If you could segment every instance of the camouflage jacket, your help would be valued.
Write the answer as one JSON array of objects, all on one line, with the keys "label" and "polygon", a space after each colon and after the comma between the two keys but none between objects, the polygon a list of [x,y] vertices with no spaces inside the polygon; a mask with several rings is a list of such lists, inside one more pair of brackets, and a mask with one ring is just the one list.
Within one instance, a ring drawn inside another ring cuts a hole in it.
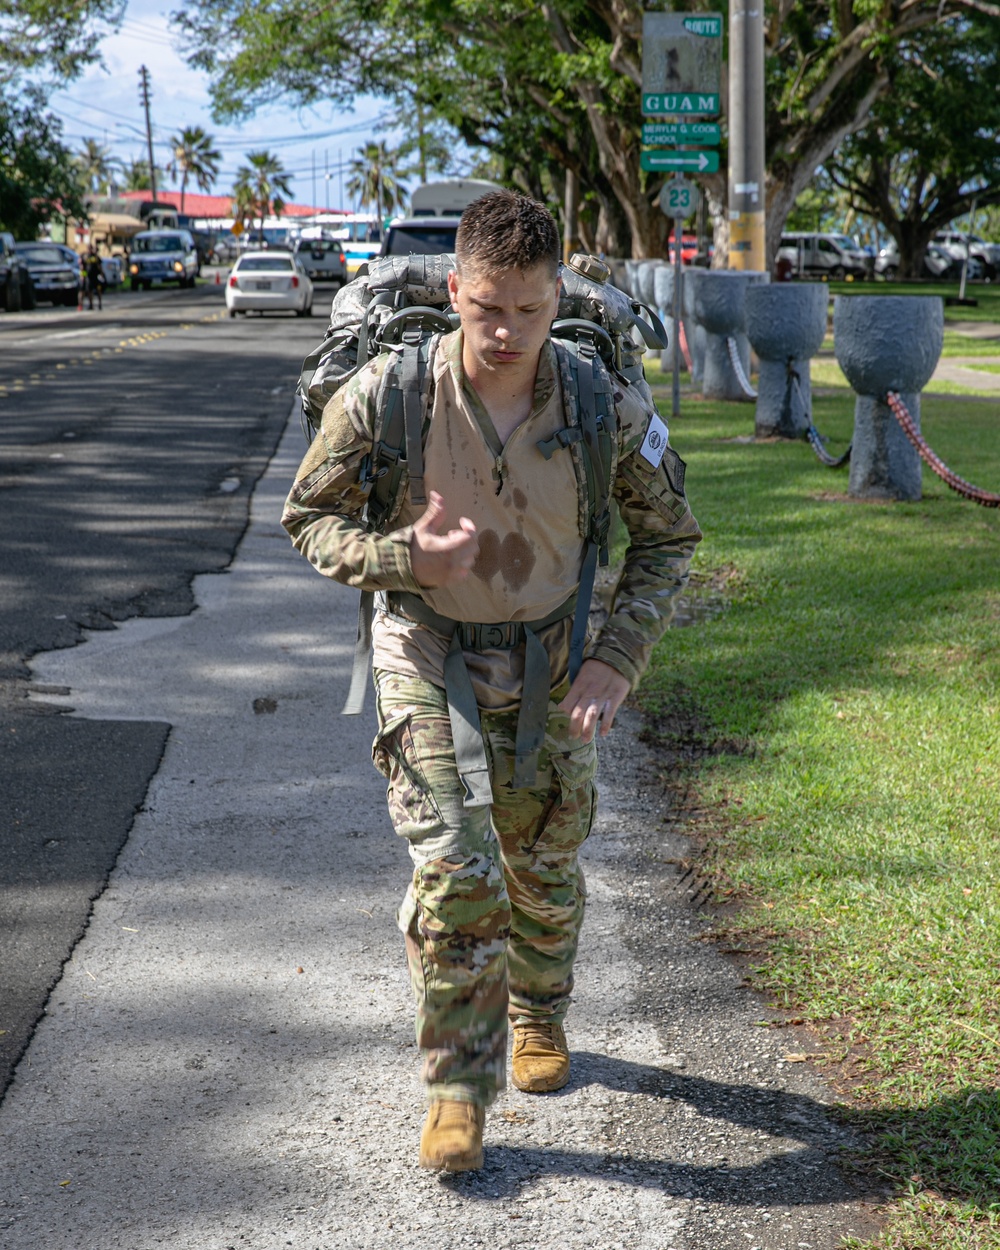
[{"label": "camouflage jacket", "polygon": [[[630,539],[610,614],[586,653],[612,666],[635,685],[672,615],[672,601],[686,583],[691,557],[701,534],[684,496],[684,464],[669,446],[655,468],[648,457],[647,436],[654,413],[638,389],[615,375],[615,407],[619,424],[614,445],[613,494]],[[282,522],[297,549],[325,576],[363,590],[421,591],[410,565],[411,525],[384,533],[368,532],[362,520],[367,495],[358,478],[363,460],[371,453],[377,393],[386,357],[377,357],[360,370],[326,404],[320,429],[302,463],[284,509]],[[447,352],[453,364],[461,361],[461,331],[443,338],[437,351]],[[564,360],[553,350],[553,365],[559,369],[564,393],[570,379]],[[463,391],[471,405],[482,404],[466,380]],[[553,659],[553,674],[562,667]]]}]

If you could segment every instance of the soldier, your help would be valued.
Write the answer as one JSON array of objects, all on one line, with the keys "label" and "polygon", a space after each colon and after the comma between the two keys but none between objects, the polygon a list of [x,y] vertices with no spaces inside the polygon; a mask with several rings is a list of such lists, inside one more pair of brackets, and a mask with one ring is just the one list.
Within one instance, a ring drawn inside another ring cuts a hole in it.
[{"label": "soldier", "polygon": [[378,723],[372,758],[388,780],[388,808],[396,832],[406,838],[414,869],[398,919],[406,944],[429,1107],[420,1142],[420,1165],[452,1171],[481,1168],[484,1112],[505,1084],[508,1017],[513,1033],[512,1080],[530,1093],[557,1090],[569,1080],[570,1058],[563,1028],[586,895],[577,854],[595,819],[596,731],[605,736],[666,625],[700,534],[683,495],[683,464],[666,444],[664,424],[633,385],[600,369],[613,410],[613,492],[631,540],[611,613],[571,681],[575,597],[584,556],[579,479],[570,449],[567,389],[576,383],[567,348],[548,336],[560,296],[558,227],[546,208],[526,197],[502,190],[482,196],[461,218],[448,290],[462,327],[439,341],[430,363],[433,379],[422,469],[429,502],[414,504],[416,463],[391,532],[369,533],[361,522],[379,384],[388,357],[374,358],[331,398],[286,504],[283,522],[297,547],[323,575],[380,595],[372,632]]}]

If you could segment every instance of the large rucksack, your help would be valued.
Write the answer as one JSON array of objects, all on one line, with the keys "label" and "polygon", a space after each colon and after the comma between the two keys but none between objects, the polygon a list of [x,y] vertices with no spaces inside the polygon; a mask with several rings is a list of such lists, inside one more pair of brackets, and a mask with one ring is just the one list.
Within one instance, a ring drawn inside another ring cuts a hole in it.
[{"label": "large rucksack", "polygon": [[[364,522],[370,531],[385,532],[400,510],[408,483],[413,504],[426,503],[423,486],[423,444],[429,419],[433,353],[441,335],[459,327],[451,308],[446,279],[456,263],[453,254],[382,258],[360,269],[357,278],[336,293],[325,338],[303,363],[298,389],[307,437],[318,430],[325,404],[369,359],[384,352],[389,355],[377,395],[372,448],[362,465],[360,481],[367,494]],[[571,679],[581,664],[596,566],[607,563],[611,491],[617,458],[613,373],[629,381],[652,407],[652,396],[642,370],[642,347],[632,333],[637,329],[646,347],[662,349],[666,336],[655,313],[606,281],[611,272],[598,258],[577,254],[561,270],[562,284],[557,317],[551,328],[566,402],[566,428],[539,447],[546,459],[564,447],[571,453],[579,486],[579,525],[585,550],[571,642]],[[345,712],[360,712],[364,695],[373,604],[370,592],[362,593],[354,674]]]}]

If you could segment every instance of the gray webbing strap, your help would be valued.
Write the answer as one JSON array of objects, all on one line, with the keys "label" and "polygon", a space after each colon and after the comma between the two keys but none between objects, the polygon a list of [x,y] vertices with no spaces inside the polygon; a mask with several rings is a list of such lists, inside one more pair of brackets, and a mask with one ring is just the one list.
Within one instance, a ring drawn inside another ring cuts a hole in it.
[{"label": "gray webbing strap", "polygon": [[372,626],[374,599],[374,592],[362,590],[360,600],[357,633],[350,689],[341,714],[348,715],[356,715],[362,711],[366,692],[369,670],[368,660],[372,641]]},{"label": "gray webbing strap", "polygon": [[477,702],[456,629],[444,663],[445,688],[458,774],[466,790],[463,802],[467,808],[492,805],[493,797]]},{"label": "gray webbing strap", "polygon": [[570,683],[574,681],[582,665],[584,648],[586,643],[590,610],[599,552],[598,544],[591,539],[586,544],[578,591],[578,595],[571,636],[569,671]]},{"label": "gray webbing strap", "polygon": [[518,715],[515,743],[515,764],[512,784],[515,789],[531,788],[537,783],[538,758],[545,736],[551,680],[551,672],[548,654],[533,630],[525,628],[525,664],[522,697]]},{"label": "gray webbing strap", "polygon": [[423,398],[420,385],[419,334],[418,329],[415,342],[410,342],[410,330],[404,334],[404,343],[407,347],[402,354],[402,373],[401,382],[404,412],[407,469],[411,502],[418,507],[426,504],[422,441]]},{"label": "gray webbing strap", "polygon": [[575,594],[543,618],[534,621],[481,624],[454,621],[435,612],[420,597],[408,592],[389,592],[378,605],[394,620],[415,621],[451,638],[444,666],[444,676],[458,772],[466,788],[465,806],[474,807],[493,802],[477,701],[464,659],[463,646],[476,650],[518,646],[523,638],[525,649],[524,677],[515,738],[515,765],[512,783],[516,790],[536,785],[538,756],[545,739],[551,683],[550,656],[535,632],[580,610]]}]

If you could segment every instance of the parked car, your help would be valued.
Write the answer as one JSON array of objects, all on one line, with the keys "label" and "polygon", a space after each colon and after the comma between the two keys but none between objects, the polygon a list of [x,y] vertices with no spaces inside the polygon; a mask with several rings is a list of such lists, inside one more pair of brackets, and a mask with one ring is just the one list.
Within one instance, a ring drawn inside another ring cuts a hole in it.
[{"label": "parked car", "polygon": [[[934,234],[933,242],[943,249],[956,260],[961,261],[967,256],[971,259],[975,259],[982,267],[985,280],[994,281],[1000,272],[1000,244],[989,243],[976,235],[953,231],[940,231]],[[971,279],[971,274],[966,275]]]},{"label": "parked car", "polygon": [[871,268],[870,259],[852,237],[838,233],[785,232],[781,237],[776,260],[786,260],[791,264],[793,276],[840,280],[849,277],[862,280],[868,276]]},{"label": "parked car", "polygon": [[[921,267],[921,278],[926,279],[938,279],[946,281],[960,281],[963,260],[954,256],[938,244],[931,242],[926,248]],[[885,247],[881,249],[875,263],[875,272],[888,280],[894,280],[898,277],[900,258],[896,243],[893,241]],[[985,270],[980,260],[975,257],[969,257],[966,275],[968,281],[978,281],[984,278]]]},{"label": "parked car", "polygon": [[72,249],[64,245],[48,241],[15,243],[15,251],[28,270],[36,301],[46,301],[54,304],[73,305],[77,304],[79,285],[79,257]]},{"label": "parked car", "polygon": [[295,247],[295,253],[313,282],[335,283],[338,288],[347,282],[347,259],[340,242],[324,238],[298,238]]},{"label": "parked car", "polygon": [[415,218],[400,218],[390,222],[383,239],[379,256],[403,256],[411,254],[435,254],[454,253],[456,233],[459,221],[459,217],[421,217]]},{"label": "parked car", "polygon": [[199,261],[194,240],[189,231],[177,229],[164,229],[137,233],[132,240],[129,268],[132,289],[149,289],[153,282],[176,282],[182,287],[193,287],[199,270]]},{"label": "parked car", "polygon": [[230,232],[225,232],[216,237],[210,259],[211,263],[220,264],[228,264],[238,256],[240,252],[239,238]]},{"label": "parked car", "polygon": [[121,286],[124,280],[124,263],[121,257],[116,255],[100,257],[106,285],[109,288]]},{"label": "parked car", "polygon": [[34,289],[28,267],[18,252],[14,238],[10,232],[0,231],[0,309],[11,312],[34,308],[35,304]]},{"label": "parked car", "polygon": [[231,317],[236,317],[237,313],[280,311],[293,311],[299,316],[312,316],[313,284],[298,258],[290,252],[272,249],[245,252],[235,263],[225,289],[225,301]]}]

